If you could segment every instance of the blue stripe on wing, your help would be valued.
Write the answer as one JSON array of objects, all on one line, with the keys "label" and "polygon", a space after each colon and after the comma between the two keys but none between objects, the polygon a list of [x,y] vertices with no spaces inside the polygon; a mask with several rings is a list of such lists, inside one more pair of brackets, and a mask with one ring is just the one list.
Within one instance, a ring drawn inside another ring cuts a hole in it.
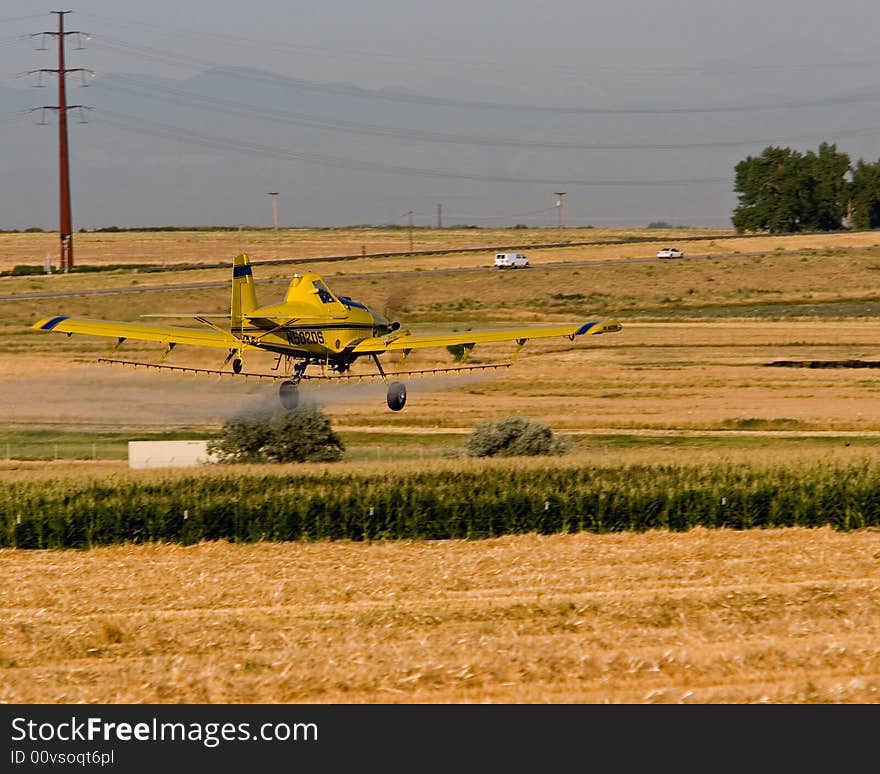
[{"label": "blue stripe on wing", "polygon": [[56,316],[45,323],[41,327],[42,330],[52,330],[60,323],[65,320],[69,319],[69,316]]}]

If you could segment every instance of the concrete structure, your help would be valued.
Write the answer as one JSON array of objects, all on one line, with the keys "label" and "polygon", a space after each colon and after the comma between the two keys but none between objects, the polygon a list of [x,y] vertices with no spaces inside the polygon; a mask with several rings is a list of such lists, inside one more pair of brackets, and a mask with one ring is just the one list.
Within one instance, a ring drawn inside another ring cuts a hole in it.
[{"label": "concrete structure", "polygon": [[186,440],[184,441],[130,441],[128,445],[129,468],[136,468],[186,467],[209,463],[213,461],[207,450],[207,440]]}]

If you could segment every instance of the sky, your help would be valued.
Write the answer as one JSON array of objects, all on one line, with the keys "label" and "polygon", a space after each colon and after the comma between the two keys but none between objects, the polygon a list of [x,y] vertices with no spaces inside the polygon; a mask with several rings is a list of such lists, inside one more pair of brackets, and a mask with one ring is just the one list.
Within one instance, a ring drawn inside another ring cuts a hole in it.
[{"label": "sky", "polygon": [[[812,0],[667,1],[627,0],[598,5],[576,0],[543,3],[506,0],[269,2],[80,0],[71,6],[36,8],[32,0],[4,0],[0,7],[0,147],[0,228],[57,227],[57,141],[51,130],[35,131],[30,109],[55,100],[53,76],[27,72],[56,66],[55,40],[37,34],[58,27],[53,10],[69,10],[64,28],[84,34],[67,36],[67,67],[86,67],[93,90],[79,88],[81,74],[69,74],[69,102],[89,105],[90,128],[71,127],[71,172],[76,226],[269,224],[272,214],[265,192],[276,189],[282,225],[340,225],[397,222],[414,210],[418,223],[433,224],[440,202],[450,219],[482,225],[553,225],[560,215],[555,192],[564,189],[566,225],[637,226],[660,220],[682,225],[728,227],[734,205],[733,166],[771,143],[812,150],[825,139],[856,160],[880,158],[880,90],[875,40],[880,4],[861,0],[819,4]],[[219,88],[197,77],[220,68],[248,68]],[[133,82],[112,78],[156,78],[138,101]],[[297,83],[268,94],[269,73]],[[162,119],[151,136],[135,122]],[[230,119],[250,105],[251,122]],[[116,111],[136,102],[124,119]],[[142,167],[131,157],[143,152]]]}]

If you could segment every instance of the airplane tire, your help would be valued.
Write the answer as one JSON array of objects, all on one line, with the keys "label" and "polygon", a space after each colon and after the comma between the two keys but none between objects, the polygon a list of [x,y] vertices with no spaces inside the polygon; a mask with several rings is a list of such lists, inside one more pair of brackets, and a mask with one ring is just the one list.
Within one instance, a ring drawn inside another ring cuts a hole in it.
[{"label": "airplane tire", "polygon": [[299,400],[299,394],[297,385],[291,381],[283,381],[280,387],[279,394],[280,402],[284,409],[291,411],[297,408]]},{"label": "airplane tire", "polygon": [[234,358],[232,362],[232,367],[233,371],[237,374],[241,372],[243,364],[241,358]]},{"label": "airplane tire", "polygon": [[399,411],[403,409],[405,405],[407,396],[405,383],[400,382],[394,382],[389,385],[387,396],[387,406],[393,411]]}]

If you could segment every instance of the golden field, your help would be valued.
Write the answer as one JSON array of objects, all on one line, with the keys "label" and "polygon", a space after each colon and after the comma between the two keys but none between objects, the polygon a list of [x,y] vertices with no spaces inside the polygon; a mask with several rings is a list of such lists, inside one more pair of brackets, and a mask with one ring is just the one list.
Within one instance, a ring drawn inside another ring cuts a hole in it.
[{"label": "golden field", "polygon": [[[726,432],[755,419],[777,425],[776,430],[860,432],[878,430],[875,372],[769,368],[764,364],[781,359],[879,359],[880,294],[874,289],[880,264],[880,235],[872,233],[734,238],[719,231],[709,243],[687,243],[685,261],[652,260],[656,247],[674,240],[674,235],[611,247],[570,247],[530,251],[533,269],[501,273],[490,268],[492,252],[368,259],[304,266],[324,273],[334,289],[385,311],[413,330],[457,330],[475,327],[616,317],[625,324],[622,332],[575,341],[529,341],[510,370],[410,381],[411,401],[399,416],[385,410],[381,385],[308,386],[340,427],[365,432],[426,434],[429,429],[467,432],[476,421],[522,412],[568,432]],[[10,357],[0,380],[8,396],[10,425],[216,428],[230,412],[275,398],[270,384],[160,374],[93,366],[95,357],[108,354],[112,341],[32,332],[28,327],[43,316],[62,314],[131,320],[148,313],[223,312],[228,308],[228,269],[140,274],[126,271],[0,278],[0,295],[15,295],[0,326],[0,350]],[[77,235],[77,256],[83,266],[100,243],[88,239],[112,239],[119,261],[127,238],[151,262],[178,255],[172,240],[195,240],[204,259],[231,258],[237,232]],[[255,266],[259,299],[267,304],[283,296],[286,280],[299,266]],[[525,235],[517,230],[498,232],[433,233],[428,249],[452,248],[461,240],[509,243]],[[268,260],[295,247],[298,229],[275,237],[284,248],[243,244],[254,260]],[[339,254],[366,237],[341,230],[315,230],[328,240],[324,253]],[[218,367],[218,353],[177,349],[167,363]],[[23,293],[118,289],[119,295],[27,299]],[[513,346],[477,347],[473,363],[507,361]],[[452,365],[445,351],[413,354],[408,368]],[[161,348],[126,342],[118,357],[158,360]],[[49,234],[2,234],[0,256],[32,238],[42,246]],[[630,233],[565,232],[570,241],[625,239]],[[270,358],[250,353],[245,370],[268,371]],[[216,287],[138,292],[144,288],[208,282]],[[525,234],[536,243],[549,243],[558,236],[553,229]],[[273,232],[263,230],[248,237],[272,242]],[[377,242],[401,236],[379,232]]]},{"label": "golden field", "polygon": [[[523,536],[471,542],[128,546],[81,552],[0,552],[4,612],[0,642],[0,700],[15,702],[877,702],[880,533],[785,529],[748,532],[694,530],[683,534]],[[730,232],[565,230],[567,246],[529,249],[532,269],[501,273],[489,268],[495,245],[556,243],[557,230],[415,230],[415,250],[485,247],[485,252],[410,256],[407,230],[296,230],[75,235],[77,265],[221,263],[246,250],[254,261],[400,250],[401,256],[255,267],[258,295],[265,304],[282,296],[290,273],[304,269],[321,271],[335,290],[385,310],[415,331],[616,317],[624,330],[588,339],[529,341],[509,371],[411,380],[409,403],[399,415],[386,410],[382,385],[307,386],[306,391],[322,404],[352,452],[351,466],[443,465],[442,453],[461,447],[475,422],[517,414],[546,422],[573,442],[564,464],[812,464],[818,461],[876,460],[880,433],[880,372],[873,369],[771,368],[772,360],[880,360],[880,233],[729,238]],[[144,273],[119,269],[105,272],[0,278],[6,313],[0,331],[7,431],[92,432],[111,429],[135,439],[146,430],[213,432],[230,414],[275,402],[272,384],[124,370],[93,365],[113,342],[30,331],[37,318],[60,313],[130,321],[148,313],[223,312],[228,307],[228,268]],[[126,476],[125,463],[23,463],[12,459],[0,466],[1,477]],[[0,270],[41,261],[58,235],[0,233]],[[168,362],[216,367],[217,354],[177,349]],[[116,288],[119,295],[27,299],[22,294]],[[511,346],[475,348],[474,363],[505,361]],[[119,356],[157,359],[162,348],[126,343]],[[413,356],[407,367],[451,364],[443,352]],[[686,260],[658,261],[652,256],[669,243],[684,248]],[[144,287],[212,283],[211,287],[140,292]],[[271,363],[255,354],[245,368],[264,371]],[[620,244],[592,246],[573,243],[605,240]]]},{"label": "golden field", "polygon": [[880,590],[877,579],[880,533],[793,529],[736,532],[695,530],[682,534],[664,533],[509,537],[479,541],[162,546],[128,546],[81,552],[0,552],[3,615],[0,633],[0,701],[48,703],[397,703],[501,702],[506,703],[875,703],[880,691]]}]

